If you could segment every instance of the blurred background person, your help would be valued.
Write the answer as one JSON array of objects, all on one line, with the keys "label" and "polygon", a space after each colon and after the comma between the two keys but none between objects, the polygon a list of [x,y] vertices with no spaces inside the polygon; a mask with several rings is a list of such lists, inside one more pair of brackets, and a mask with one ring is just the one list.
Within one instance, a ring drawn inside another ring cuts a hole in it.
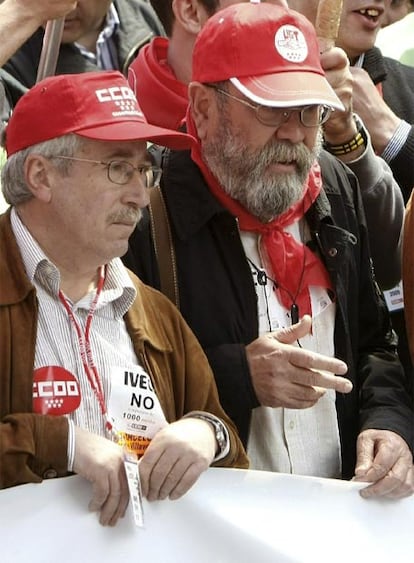
[{"label": "blurred background person", "polygon": [[[397,19],[390,25],[381,28],[378,33],[376,41],[376,46],[381,49],[382,53],[387,56],[398,60],[402,63],[414,67],[414,0],[407,0],[403,5],[404,9],[403,16]],[[388,22],[387,15],[392,11],[393,1],[385,14],[385,18]]]}]

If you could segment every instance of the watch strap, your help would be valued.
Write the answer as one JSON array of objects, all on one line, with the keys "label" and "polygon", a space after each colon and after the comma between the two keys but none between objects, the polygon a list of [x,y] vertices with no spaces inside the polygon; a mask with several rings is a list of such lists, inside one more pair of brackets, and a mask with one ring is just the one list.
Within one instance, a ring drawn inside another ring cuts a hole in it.
[{"label": "watch strap", "polygon": [[214,458],[213,463],[217,462],[227,456],[230,450],[230,440],[227,428],[220,418],[210,413],[203,411],[192,411],[186,414],[185,414],[183,418],[196,418],[208,422],[213,428],[217,444],[219,449]]}]

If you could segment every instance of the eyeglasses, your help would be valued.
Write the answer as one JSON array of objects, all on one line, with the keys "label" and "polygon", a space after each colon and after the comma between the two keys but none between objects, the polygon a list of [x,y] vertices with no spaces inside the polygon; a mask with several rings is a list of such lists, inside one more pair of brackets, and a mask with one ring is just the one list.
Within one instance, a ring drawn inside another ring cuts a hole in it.
[{"label": "eyeglasses", "polygon": [[316,104],[299,107],[285,108],[277,108],[251,103],[246,100],[239,98],[220,88],[210,84],[205,84],[209,87],[224,95],[254,110],[257,120],[265,126],[274,127],[278,127],[287,121],[294,112],[298,112],[301,124],[307,127],[318,127],[327,121],[334,109],[323,104]]},{"label": "eyeglasses", "polygon": [[127,161],[119,160],[112,160],[108,162],[67,156],[56,155],[52,158],[56,158],[103,165],[107,170],[108,179],[113,183],[119,185],[124,185],[130,182],[137,171],[140,180],[147,189],[158,185],[163,171],[159,168],[151,165],[143,164],[136,167]]}]

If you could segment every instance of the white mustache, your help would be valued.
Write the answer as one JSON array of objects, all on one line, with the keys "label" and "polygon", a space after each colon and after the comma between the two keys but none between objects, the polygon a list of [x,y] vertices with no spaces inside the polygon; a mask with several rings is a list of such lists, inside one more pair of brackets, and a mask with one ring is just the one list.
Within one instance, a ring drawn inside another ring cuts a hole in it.
[{"label": "white mustache", "polygon": [[304,144],[294,145],[288,142],[279,141],[275,141],[263,148],[258,156],[259,161],[265,164],[270,164],[276,162],[296,162],[298,167],[300,168],[309,164],[309,160],[311,156],[311,153]]},{"label": "white mustache", "polygon": [[141,218],[142,214],[142,210],[139,208],[128,207],[116,212],[115,212],[109,216],[110,222],[119,223],[133,223],[137,224]]}]

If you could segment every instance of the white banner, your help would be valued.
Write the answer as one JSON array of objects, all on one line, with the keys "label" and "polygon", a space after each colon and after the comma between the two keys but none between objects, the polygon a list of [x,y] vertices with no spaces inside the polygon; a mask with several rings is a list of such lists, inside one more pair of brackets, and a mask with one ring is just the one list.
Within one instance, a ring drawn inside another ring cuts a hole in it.
[{"label": "white banner", "polygon": [[395,501],[361,499],[358,493],[361,484],[264,472],[210,468],[186,496],[177,501],[144,502],[144,529],[135,528],[131,509],[115,528],[99,526],[96,514],[88,512],[87,506],[91,495],[91,485],[78,476],[48,481],[38,485],[26,485],[0,491],[0,563],[85,563],[126,563],[147,561],[153,563],[334,563],[387,562],[400,563],[412,561],[414,556],[414,497]]}]

